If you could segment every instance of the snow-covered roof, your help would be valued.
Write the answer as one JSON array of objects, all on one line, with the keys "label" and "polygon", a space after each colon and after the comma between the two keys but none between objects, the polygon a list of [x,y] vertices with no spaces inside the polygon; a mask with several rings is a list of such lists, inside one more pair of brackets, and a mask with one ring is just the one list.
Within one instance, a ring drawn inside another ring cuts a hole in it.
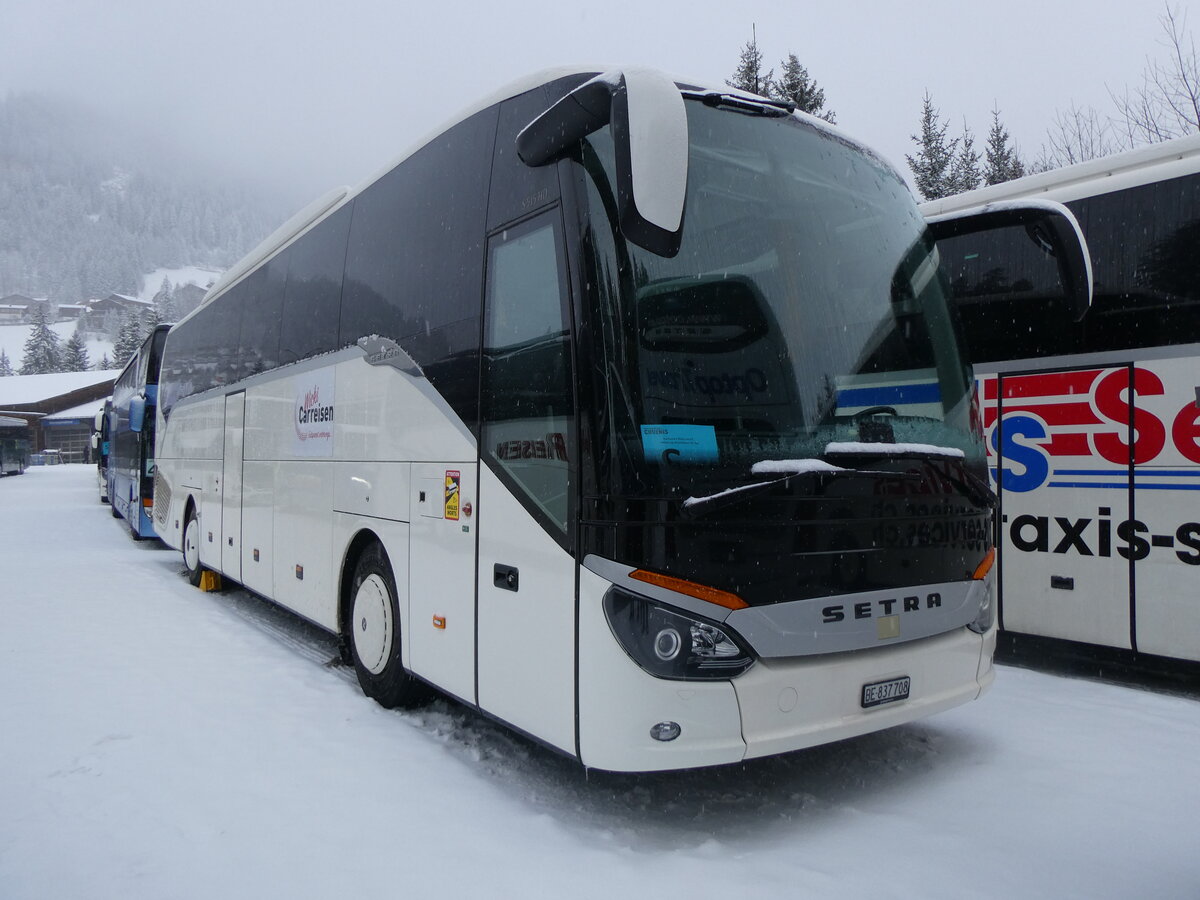
[{"label": "snow-covered roof", "polygon": [[36,403],[78,390],[103,383],[113,383],[122,370],[116,369],[109,370],[45,374],[41,375],[20,375],[0,378],[0,408],[10,407],[14,405]]},{"label": "snow-covered roof", "polygon": [[104,400],[94,400],[89,402],[45,416],[40,421],[44,423],[58,420],[82,418],[92,420],[96,412],[104,406]]}]

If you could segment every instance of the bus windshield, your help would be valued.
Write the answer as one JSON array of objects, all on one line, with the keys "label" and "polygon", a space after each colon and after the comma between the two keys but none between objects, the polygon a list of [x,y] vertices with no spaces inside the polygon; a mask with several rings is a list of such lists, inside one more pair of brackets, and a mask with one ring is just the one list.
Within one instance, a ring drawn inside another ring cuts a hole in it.
[{"label": "bus windshield", "polygon": [[794,116],[765,115],[712,106],[694,100],[687,102],[690,142],[689,173],[682,246],[675,258],[660,257],[624,241],[615,227],[613,144],[606,128],[586,139],[582,157],[595,282],[593,331],[604,345],[593,364],[608,422],[609,446],[594,448],[613,463],[625,495],[675,496],[744,481],[756,464],[819,462],[867,443],[880,453],[942,455],[980,462],[981,447],[972,424],[972,395],[932,244],[911,195],[896,173],[854,143]]}]

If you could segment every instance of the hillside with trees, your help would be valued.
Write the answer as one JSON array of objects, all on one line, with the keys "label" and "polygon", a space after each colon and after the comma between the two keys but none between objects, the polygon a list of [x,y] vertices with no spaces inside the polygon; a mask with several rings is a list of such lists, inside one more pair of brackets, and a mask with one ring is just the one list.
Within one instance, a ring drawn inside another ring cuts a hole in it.
[{"label": "hillside with trees", "polygon": [[264,236],[287,214],[281,202],[172,155],[79,107],[32,93],[0,97],[0,244],[0,296],[16,293],[72,304],[114,293],[135,294],[144,271],[188,265],[227,268]]}]

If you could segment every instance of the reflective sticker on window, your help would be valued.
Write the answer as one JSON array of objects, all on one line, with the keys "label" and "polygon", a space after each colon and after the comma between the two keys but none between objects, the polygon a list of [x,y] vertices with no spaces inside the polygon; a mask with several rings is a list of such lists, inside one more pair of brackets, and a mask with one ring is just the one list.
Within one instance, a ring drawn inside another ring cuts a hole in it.
[{"label": "reflective sticker on window", "polygon": [[644,454],[647,461],[656,461],[666,464],[677,462],[704,463],[717,461],[718,457],[715,427],[710,425],[667,424],[663,425],[641,425],[641,434]]}]

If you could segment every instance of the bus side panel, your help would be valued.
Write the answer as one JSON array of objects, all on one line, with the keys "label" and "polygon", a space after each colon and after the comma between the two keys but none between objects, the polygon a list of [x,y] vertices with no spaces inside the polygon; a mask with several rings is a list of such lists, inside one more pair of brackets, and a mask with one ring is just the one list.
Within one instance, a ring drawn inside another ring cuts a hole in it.
[{"label": "bus side panel", "polygon": [[475,703],[476,647],[475,563],[476,543],[474,507],[477,462],[424,463],[412,465],[411,504],[413,511],[410,536],[411,561],[409,576],[411,624],[408,631],[408,666],[425,679],[460,698]]},{"label": "bus side panel", "polygon": [[569,753],[575,753],[575,559],[562,549],[486,465],[481,465],[479,479],[478,660],[479,706],[503,720]]},{"label": "bus side panel", "polygon": [[1060,372],[1037,372],[981,377],[985,427],[994,482],[1000,473],[1001,496],[1000,557],[1003,626],[1005,630],[1130,649],[1129,562],[1118,547],[1119,524],[1128,517],[1128,411],[1118,400],[1128,389],[1129,367],[1115,366]]},{"label": "bus side panel", "polygon": [[282,461],[277,468],[274,488],[275,502],[273,526],[273,572],[275,599],[307,618],[331,630],[336,630],[336,606],[337,586],[332,570],[332,553],[333,463],[329,461]]},{"label": "bus side panel", "polygon": [[224,450],[222,488],[222,572],[237,581],[242,582],[242,564],[243,453],[245,409],[245,391],[225,396]]},{"label": "bus side panel", "polygon": [[275,598],[273,574],[274,558],[273,507],[278,464],[273,461],[260,461],[245,460],[243,471],[241,557],[242,582],[247,588],[269,598]]},{"label": "bus side panel", "polygon": [[[174,409],[167,424],[160,423],[162,437],[156,462],[159,472],[170,488],[171,502],[165,524],[159,535],[169,546],[178,549],[182,546],[182,531],[185,523],[186,505],[189,496],[195,498],[201,529],[200,560],[206,566],[218,571],[221,557],[219,539],[221,511],[219,485],[221,475],[224,437],[224,397],[214,397]],[[216,523],[212,543],[208,539],[208,533]]]},{"label": "bus side panel", "polygon": [[1139,438],[1146,461],[1135,466],[1135,505],[1128,533],[1135,538],[1135,633],[1138,652],[1200,661],[1200,501],[1200,358],[1192,357],[1137,362],[1142,388],[1137,395]]}]

